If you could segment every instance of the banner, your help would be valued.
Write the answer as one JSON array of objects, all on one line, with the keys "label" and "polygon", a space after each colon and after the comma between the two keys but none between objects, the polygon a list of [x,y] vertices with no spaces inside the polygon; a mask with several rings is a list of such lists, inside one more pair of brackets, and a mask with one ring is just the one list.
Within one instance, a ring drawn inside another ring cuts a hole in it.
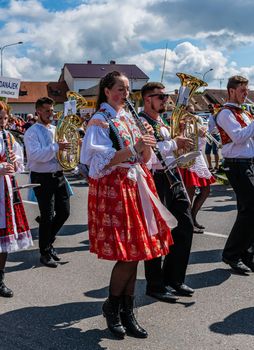
[{"label": "banner", "polygon": [[19,98],[20,80],[18,79],[9,78],[5,77],[0,77],[0,96],[3,97],[10,98],[14,98],[18,99]]}]

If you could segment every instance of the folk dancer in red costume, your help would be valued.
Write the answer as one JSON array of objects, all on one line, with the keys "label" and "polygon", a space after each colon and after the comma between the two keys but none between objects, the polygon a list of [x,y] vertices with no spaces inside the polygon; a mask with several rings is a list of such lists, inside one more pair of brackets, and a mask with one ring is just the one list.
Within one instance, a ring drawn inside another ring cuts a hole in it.
[{"label": "folk dancer in red costume", "polygon": [[13,192],[13,186],[16,186],[16,182],[13,176],[17,172],[23,169],[23,157],[21,149],[19,145],[11,134],[5,130],[8,122],[8,110],[7,106],[4,102],[0,101],[0,295],[4,297],[13,297],[13,291],[4,284],[4,271],[8,253],[16,251],[20,249],[25,249],[33,245],[32,239],[21,198],[18,191]]},{"label": "folk dancer in red costume", "polygon": [[[124,110],[125,100],[129,94],[129,82],[126,76],[116,71],[107,74],[100,82],[97,106],[97,111],[88,124],[81,151],[81,163],[89,165],[88,225],[89,229],[90,251],[97,254],[98,258],[117,261],[112,271],[109,289],[109,296],[103,305],[103,313],[106,318],[108,327],[111,332],[120,338],[124,337],[127,331],[136,338],[147,338],[147,332],[138,324],[133,312],[133,303],[138,261],[152,259],[168,253],[170,247],[173,243],[169,227],[175,220],[159,200],[152,177],[145,165],[151,155],[151,146],[155,146],[155,139],[150,133],[142,136],[133,118]],[[151,128],[146,124],[147,130],[151,132]]]},{"label": "folk dancer in red costume", "polygon": [[243,104],[248,94],[248,80],[241,76],[234,76],[229,78],[227,86],[228,96],[228,101],[216,116],[216,120],[222,142],[222,155],[224,158],[224,169],[230,183],[236,194],[237,206],[237,217],[226,243],[222,255],[222,259],[225,263],[230,265],[232,269],[241,274],[245,274],[254,270],[253,255],[249,250],[254,241],[254,145],[254,124],[252,115],[241,108],[241,104]]}]

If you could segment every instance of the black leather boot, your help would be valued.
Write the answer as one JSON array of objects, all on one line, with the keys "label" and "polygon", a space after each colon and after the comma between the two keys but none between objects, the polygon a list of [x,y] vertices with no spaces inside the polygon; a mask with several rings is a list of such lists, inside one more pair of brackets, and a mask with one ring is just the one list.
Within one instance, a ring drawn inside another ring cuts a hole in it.
[{"label": "black leather boot", "polygon": [[147,338],[148,334],[138,323],[133,312],[134,298],[133,296],[125,295],[124,297],[123,295],[122,308],[120,314],[123,326],[124,326],[129,333],[135,337],[140,338]]},{"label": "black leather boot", "polygon": [[5,297],[13,297],[13,291],[6,286],[3,281],[4,279],[4,271],[2,270],[0,270],[0,296]]},{"label": "black leather boot", "polygon": [[102,307],[103,315],[106,319],[108,328],[113,334],[122,339],[123,339],[126,333],[126,332],[121,322],[120,315],[120,311],[121,297],[115,296],[110,295],[109,297],[104,303]]}]

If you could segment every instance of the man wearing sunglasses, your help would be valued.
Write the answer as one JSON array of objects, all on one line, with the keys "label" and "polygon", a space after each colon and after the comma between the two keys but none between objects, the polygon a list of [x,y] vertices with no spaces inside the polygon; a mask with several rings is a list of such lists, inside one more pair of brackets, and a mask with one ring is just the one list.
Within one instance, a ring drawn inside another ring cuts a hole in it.
[{"label": "man wearing sunglasses", "polygon": [[[172,214],[176,217],[178,224],[172,231],[174,242],[170,252],[165,258],[163,264],[161,257],[150,260],[145,262],[145,274],[147,282],[146,294],[162,301],[167,302],[174,302],[178,299],[175,295],[191,296],[195,291],[184,283],[191,247],[193,232],[193,225],[189,201],[187,197],[181,181],[171,189],[166,176],[158,159],[154,155],[151,167],[155,183],[160,199]],[[166,111],[166,105],[169,95],[165,93],[165,88],[163,84],[155,82],[149,82],[143,86],[141,92],[144,104],[144,111],[140,113],[140,116],[146,119],[153,127],[157,144],[164,159],[168,166],[174,159],[173,150],[189,147],[193,144],[191,139],[179,136],[172,140],[170,136],[170,131],[169,124],[160,115]],[[173,171],[176,177],[180,179],[178,171],[175,167]],[[171,291],[168,286],[174,289],[174,296]]]}]

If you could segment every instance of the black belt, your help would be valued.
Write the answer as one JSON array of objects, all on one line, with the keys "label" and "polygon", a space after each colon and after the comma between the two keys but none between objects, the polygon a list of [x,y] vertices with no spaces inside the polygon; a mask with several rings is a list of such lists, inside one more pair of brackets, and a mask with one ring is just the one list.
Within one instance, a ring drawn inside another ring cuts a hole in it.
[{"label": "black belt", "polygon": [[224,158],[226,163],[241,163],[250,164],[254,164],[254,158]]},{"label": "black belt", "polygon": [[33,173],[37,175],[44,176],[46,176],[54,178],[63,176],[63,171],[61,170],[56,172],[41,173],[32,171],[31,173]]}]

